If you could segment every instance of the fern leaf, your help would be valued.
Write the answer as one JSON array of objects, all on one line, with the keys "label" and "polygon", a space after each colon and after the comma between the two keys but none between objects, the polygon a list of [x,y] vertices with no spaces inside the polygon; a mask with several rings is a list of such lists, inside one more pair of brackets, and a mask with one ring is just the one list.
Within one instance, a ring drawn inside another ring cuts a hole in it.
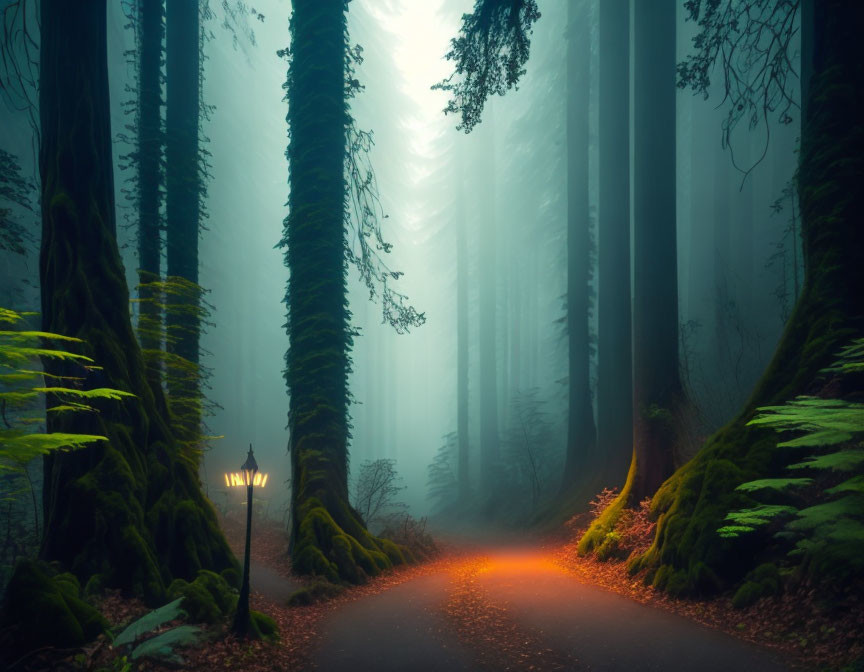
[{"label": "fern leaf", "polygon": [[769,489],[778,491],[798,487],[810,486],[814,480],[810,478],[773,478],[771,479],[763,479],[744,483],[738,486],[736,490],[746,492],[750,492]]},{"label": "fern leaf", "polygon": [[849,449],[823,455],[811,456],[805,461],[793,464],[788,467],[790,469],[803,469],[807,468],[820,469],[828,469],[842,472],[855,470],[864,463],[864,450],[860,449]]},{"label": "fern leaf", "polygon": [[138,638],[164,624],[182,617],[187,613],[179,606],[184,598],[181,597],[146,614],[125,628],[114,640],[112,644],[115,648],[121,646],[134,643]]}]

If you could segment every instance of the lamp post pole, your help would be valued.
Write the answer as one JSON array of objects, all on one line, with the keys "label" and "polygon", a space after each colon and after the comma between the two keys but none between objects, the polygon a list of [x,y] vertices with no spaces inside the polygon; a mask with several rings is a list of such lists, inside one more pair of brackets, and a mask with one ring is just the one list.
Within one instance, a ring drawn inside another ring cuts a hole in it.
[{"label": "lamp post pole", "polygon": [[247,487],[247,516],[245,546],[245,555],[242,582],[233,628],[236,635],[240,637],[245,637],[249,635],[250,618],[249,601],[251,532],[252,518],[253,481],[258,468],[250,445],[249,452],[245,463],[241,468],[244,475]]}]

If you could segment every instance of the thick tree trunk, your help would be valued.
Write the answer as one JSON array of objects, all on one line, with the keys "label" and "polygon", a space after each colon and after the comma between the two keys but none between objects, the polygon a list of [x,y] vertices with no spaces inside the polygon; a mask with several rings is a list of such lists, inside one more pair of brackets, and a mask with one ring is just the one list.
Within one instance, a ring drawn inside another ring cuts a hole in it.
[{"label": "thick tree trunk", "polygon": [[290,196],[283,241],[290,275],[287,292],[289,349],[286,358],[286,378],[290,393],[289,421],[292,480],[292,563],[299,573],[319,575],[333,581],[359,582],[396,562],[404,562],[403,553],[394,544],[373,538],[349,503],[347,446],[349,437],[347,378],[351,343],[346,287],[345,227],[346,187],[344,172],[348,115],[346,93],[346,0],[294,0],[291,24],[291,61],[288,77],[289,174]]},{"label": "thick tree trunk", "polygon": [[[163,141],[161,129],[161,70],[164,8],[162,0],[141,0],[138,7],[137,27],[139,44],[138,85],[137,183],[139,280],[143,286],[159,278],[161,257],[160,187],[162,179],[161,166]],[[156,303],[157,299],[152,290],[142,286],[138,292],[141,300],[138,335],[142,349],[153,352],[161,349],[162,312]],[[152,384],[160,384],[159,360],[150,358],[147,375]]]},{"label": "thick tree trunk", "polygon": [[649,6],[642,2],[634,5],[634,216],[633,390],[634,424],[631,504],[653,494],[674,469],[675,425],[681,398],[678,359],[678,301],[676,187],[676,88],[675,75],[676,15],[675,0],[658,0]]},{"label": "thick tree trunk", "polygon": [[859,255],[864,246],[864,230],[859,223],[864,207],[864,128],[857,120],[864,103],[864,66],[857,47],[864,27],[864,5],[843,0],[823,0],[813,6],[813,25],[803,31],[813,42],[802,45],[802,54],[812,54],[812,75],[803,136],[798,185],[802,214],[802,238],[806,275],[802,292],[772,360],[740,415],[711,438],[695,458],[676,472],[659,490],[652,505],[660,515],[654,546],[638,561],[638,566],[656,569],[654,584],[675,592],[706,590],[717,586],[718,577],[736,579],[749,569],[753,556],[715,534],[727,513],[735,507],[734,488],[742,482],[781,474],[784,464],[777,464],[774,432],[746,426],[758,406],[781,403],[798,395],[814,391],[818,372],[832,361],[840,347],[864,333],[864,268]]},{"label": "thick tree trunk", "polygon": [[[110,387],[135,393],[136,399],[100,404],[100,414],[48,414],[48,430],[105,435],[109,440],[72,453],[58,454],[45,460],[45,534],[41,557],[58,562],[85,581],[95,574],[102,585],[121,588],[156,602],[164,598],[165,587],[174,577],[193,578],[199,569],[221,570],[236,564],[219,530],[212,507],[203,497],[196,472],[181,457],[154,395],[161,394],[146,383],[141,353],[134,336],[128,310],[129,295],[115,237],[115,216],[106,49],[106,2],[70,3],[60,0],[44,0],[41,4],[40,96],[42,212],[43,226],[40,266],[43,329],[76,337],[86,341],[85,351],[103,368],[88,372],[87,387]],[[64,369],[48,360],[46,371],[64,374]]]},{"label": "thick tree trunk", "polygon": [[589,79],[590,45],[587,12],[577,17],[571,1],[568,5],[567,88],[567,315],[568,341],[568,426],[566,455],[561,492],[569,493],[588,483],[590,470],[596,467],[596,434],[589,378],[590,347],[588,326],[590,259],[591,261],[588,164],[589,150]]},{"label": "thick tree trunk", "polygon": [[598,346],[597,427],[598,451],[605,463],[605,479],[610,483],[620,482],[625,474],[632,447],[632,386],[630,256],[630,206],[629,95],[629,0],[603,0],[599,5],[599,239]]},{"label": "thick tree trunk", "polygon": [[[197,286],[199,277],[198,247],[201,211],[202,181],[199,140],[200,96],[200,19],[198,2],[173,0],[167,3],[166,22],[166,219],[167,276],[182,278]],[[199,362],[200,319],[196,311],[200,298],[196,290],[167,294],[167,302],[176,306],[173,310],[169,307],[166,314],[167,351],[197,366]],[[169,399],[185,435],[193,441],[200,435],[200,377],[196,374],[189,376],[168,376]]]}]

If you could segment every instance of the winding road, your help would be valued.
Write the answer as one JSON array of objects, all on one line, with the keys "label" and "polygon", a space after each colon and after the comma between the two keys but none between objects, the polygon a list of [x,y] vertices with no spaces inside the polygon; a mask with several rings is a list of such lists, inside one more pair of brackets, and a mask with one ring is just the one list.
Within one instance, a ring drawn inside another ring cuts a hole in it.
[{"label": "winding road", "polygon": [[531,670],[701,672],[779,672],[790,669],[777,654],[683,618],[586,584],[553,563],[542,551],[503,550],[465,558],[435,573],[416,578],[385,591],[344,605],[324,620],[321,642],[315,653],[316,668],[322,672],[415,672],[487,670]]}]

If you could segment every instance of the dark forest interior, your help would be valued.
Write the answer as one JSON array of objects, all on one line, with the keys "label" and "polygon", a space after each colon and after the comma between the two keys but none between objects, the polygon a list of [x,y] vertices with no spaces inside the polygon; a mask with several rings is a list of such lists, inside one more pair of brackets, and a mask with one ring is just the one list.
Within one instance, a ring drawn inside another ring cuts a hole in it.
[{"label": "dark forest interior", "polygon": [[323,670],[809,670],[853,672],[864,668],[864,64],[856,43],[864,31],[864,4],[853,0],[427,0],[0,0],[0,669],[12,671]]}]

